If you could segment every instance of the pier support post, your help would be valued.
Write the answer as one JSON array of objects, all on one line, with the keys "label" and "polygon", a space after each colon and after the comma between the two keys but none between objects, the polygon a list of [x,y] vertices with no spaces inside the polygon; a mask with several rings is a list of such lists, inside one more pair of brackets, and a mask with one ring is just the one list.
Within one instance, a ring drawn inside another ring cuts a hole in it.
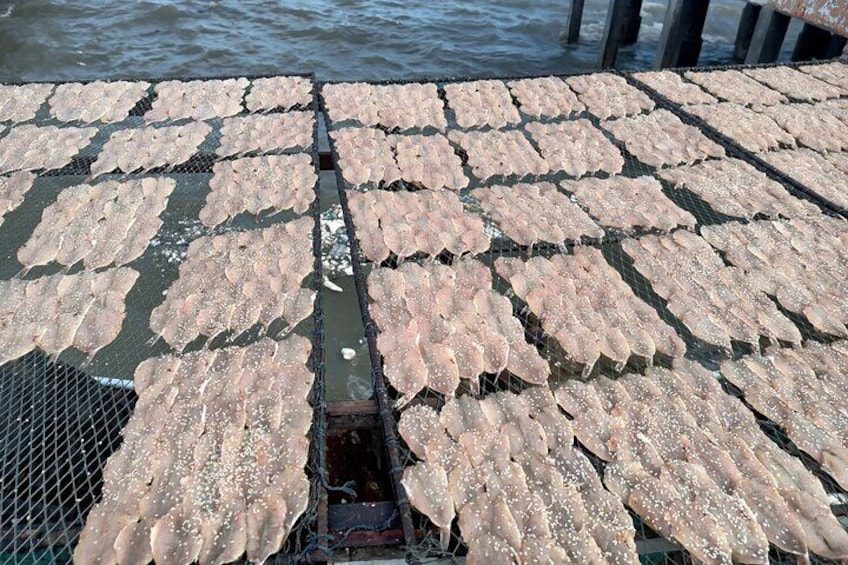
[{"label": "pier support post", "polygon": [[631,0],[627,8],[627,13],[625,17],[624,30],[622,35],[621,44],[625,46],[636,44],[642,20],[641,15],[642,0]]},{"label": "pier support post", "polygon": [[741,15],[734,46],[733,57],[734,62],[740,63],[744,62],[747,54],[757,21],[762,5],[751,3],[747,3],[744,7]]},{"label": "pier support post", "polygon": [[832,34],[831,40],[829,44],[828,49],[825,55],[825,58],[834,58],[839,57],[842,55],[847,42],[848,44],[848,39],[839,35]]},{"label": "pier support post", "polygon": [[808,23],[805,23],[798,37],[792,56],[792,61],[807,61],[813,59],[820,59],[825,58],[831,41],[831,33],[823,29]]},{"label": "pier support post", "polygon": [[655,67],[660,68],[675,66],[693,66],[697,64],[702,44],[702,33],[709,5],[709,0],[668,0],[666,15],[655,61]]},{"label": "pier support post", "polygon": [[617,54],[624,31],[624,26],[629,4],[632,0],[610,0],[607,14],[607,18],[603,40],[599,57],[599,62],[598,66],[601,68],[610,68],[615,66]]},{"label": "pier support post", "polygon": [[568,23],[568,29],[566,38],[566,42],[570,44],[577,43],[579,39],[580,28],[582,23],[582,19],[584,8],[584,0],[571,0],[570,13]]},{"label": "pier support post", "polygon": [[764,6],[760,12],[745,60],[746,64],[768,63],[776,61],[790,21],[790,16],[785,15],[768,6]]}]

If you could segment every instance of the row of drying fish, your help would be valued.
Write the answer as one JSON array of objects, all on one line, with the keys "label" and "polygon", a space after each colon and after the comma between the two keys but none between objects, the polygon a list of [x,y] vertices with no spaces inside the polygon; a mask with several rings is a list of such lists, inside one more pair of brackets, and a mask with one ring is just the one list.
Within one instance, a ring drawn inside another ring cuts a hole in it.
[{"label": "row of drying fish", "polygon": [[142,363],[135,373],[135,389],[139,396],[132,417],[123,430],[123,444],[109,459],[103,471],[102,498],[89,513],[73,558],[76,564],[141,565],[151,562],[189,565],[230,563],[245,554],[250,561],[260,563],[281,549],[294,524],[307,508],[310,484],[303,469],[307,463],[312,410],[308,400],[314,377],[306,366],[312,344],[306,338],[294,336],[280,342],[265,339],[251,346],[153,358]]},{"label": "row of drying fish", "polygon": [[[597,128],[589,120],[581,119],[573,121],[547,124],[535,122],[529,124],[525,127],[535,142],[542,156],[552,171],[561,170],[573,177],[580,177],[588,173],[605,172],[612,175],[621,172],[624,165],[624,159],[617,147]],[[474,154],[483,152],[479,150]]]},{"label": "row of drying fish", "polygon": [[67,166],[90,142],[97,132],[96,128],[79,128],[75,127],[61,128],[54,126],[39,127],[29,124],[10,129],[0,140],[0,174],[16,171],[25,171],[41,169],[57,169]]},{"label": "row of drying fish", "polygon": [[28,172],[18,172],[7,176],[0,176],[0,227],[4,222],[4,218],[7,213],[15,209],[23,203],[26,194],[32,187],[35,180],[35,174]]},{"label": "row of drying fish", "polygon": [[629,375],[613,381],[602,377],[589,383],[568,380],[554,393],[558,403],[572,419],[573,432],[582,445],[606,462],[604,485],[623,500],[643,521],[666,538],[675,540],[704,564],[769,563],[769,542],[785,551],[806,560],[811,552],[830,559],[848,558],[848,535],[831,511],[828,498],[819,480],[763,433],[752,413],[737,398],[725,393],[709,371],[691,362],[684,362],[675,370],[649,368],[647,376]]},{"label": "row of drying fish", "polygon": [[848,186],[848,169],[839,158],[845,158],[838,154],[824,155],[810,149],[800,149],[775,151],[761,154],[760,157],[780,172],[801,183],[818,195],[843,208],[848,210],[848,192],[844,187]]},{"label": "row of drying fish", "polygon": [[550,563],[638,563],[632,523],[622,503],[606,490],[588,458],[574,446],[571,422],[560,412],[548,387],[533,387],[520,394],[501,392],[479,400],[466,396],[449,400],[439,413],[424,404],[411,407],[402,413],[398,429],[410,449],[421,461],[404,469],[402,483],[412,505],[441,529],[443,546],[447,547],[452,522],[458,515],[458,526],[468,550],[467,563],[473,564]]},{"label": "row of drying fish", "polygon": [[255,152],[270,152],[298,148],[307,148],[312,145],[315,116],[312,112],[296,111],[277,114],[240,116],[222,120],[220,146],[215,150],[218,156],[224,157]]}]

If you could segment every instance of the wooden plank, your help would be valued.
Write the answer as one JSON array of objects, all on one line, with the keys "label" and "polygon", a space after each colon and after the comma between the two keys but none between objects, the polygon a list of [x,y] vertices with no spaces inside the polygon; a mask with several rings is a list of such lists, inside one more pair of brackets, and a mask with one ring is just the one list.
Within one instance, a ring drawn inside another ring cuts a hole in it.
[{"label": "wooden plank", "polygon": [[791,18],[768,6],[764,6],[761,10],[758,19],[745,60],[746,64],[770,63],[777,60]]},{"label": "wooden plank", "polygon": [[342,504],[334,504],[329,506],[329,528],[334,531],[344,531],[352,528],[376,530],[383,530],[398,525],[399,519],[395,513],[397,508],[394,501],[367,502]]},{"label": "wooden plank", "polygon": [[328,417],[336,417],[348,415],[359,415],[370,414],[374,415],[378,414],[378,408],[375,400],[351,400],[349,401],[331,401],[327,402],[327,413]]},{"label": "wooden plank", "polygon": [[396,546],[404,544],[404,534],[402,530],[398,529],[392,529],[379,532],[369,531],[361,531],[339,532],[334,539],[334,545],[339,548],[360,548],[365,547]]},{"label": "wooden plank", "polygon": [[741,16],[734,45],[733,60],[738,63],[744,62],[747,54],[757,21],[762,5],[752,3],[748,2],[744,7]]},{"label": "wooden plank", "polygon": [[799,35],[794,48],[792,56],[792,61],[806,61],[825,58],[830,44],[832,34],[826,30],[809,23],[805,23]]},{"label": "wooden plank", "polygon": [[334,170],[335,166],[332,157],[331,153],[327,152],[318,152],[319,160],[319,169],[323,171],[324,170]]},{"label": "wooden plank", "polygon": [[328,433],[334,436],[351,430],[364,429],[375,429],[379,427],[379,416],[376,402],[371,400],[363,401],[333,401],[327,403],[328,419]]},{"label": "wooden plank", "polygon": [[601,68],[610,68],[615,66],[617,55],[624,29],[625,20],[630,0],[610,0],[607,14],[607,18],[598,65]]},{"label": "wooden plank", "polygon": [[578,42],[580,30],[582,23],[582,18],[584,10],[584,0],[572,0],[571,3],[570,13],[568,23],[568,29],[566,39],[566,43],[572,44]]}]

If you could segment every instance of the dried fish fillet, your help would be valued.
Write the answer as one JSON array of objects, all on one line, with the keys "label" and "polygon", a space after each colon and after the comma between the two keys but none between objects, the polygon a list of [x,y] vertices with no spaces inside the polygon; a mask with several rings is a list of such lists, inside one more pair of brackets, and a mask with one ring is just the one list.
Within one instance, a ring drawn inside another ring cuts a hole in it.
[{"label": "dried fish fillet", "polygon": [[24,246],[17,253],[18,260],[26,268],[56,262],[69,267],[81,261],[86,269],[95,269],[112,265],[119,266],[126,264],[141,256],[162,224],[159,216],[168,204],[168,200],[176,185],[176,180],[165,178],[145,178],[122,182],[108,181],[94,185],[83,184],[64,189],[55,202],[44,209],[39,223]]},{"label": "dried fish fillet", "polygon": [[574,447],[570,423],[559,411],[547,387],[531,388],[520,394],[500,392],[479,400],[466,396],[449,400],[440,413],[426,406],[416,406],[403,412],[399,426],[406,431],[405,437],[420,437],[426,433],[430,440],[424,453],[415,452],[424,460],[405,469],[402,483],[413,506],[428,517],[441,530],[443,546],[448,546],[451,524],[456,514],[463,540],[468,547],[467,563],[639,563],[635,549],[633,525],[622,504],[605,490],[595,470],[585,455]]},{"label": "dried fish fillet", "polygon": [[295,154],[245,158],[219,162],[213,166],[213,175],[209,183],[211,191],[198,215],[201,222],[208,227],[215,227],[244,212],[248,212],[257,215],[266,210],[279,211],[292,209],[296,213],[301,214],[307,211],[315,198],[315,186],[318,180],[311,156],[307,154]]},{"label": "dried fish fillet", "polygon": [[788,99],[781,93],[766,86],[737,70],[721,70],[704,72],[687,71],[683,74],[687,79],[701,86],[719,99],[744,105],[762,105],[769,106],[786,103]]},{"label": "dried fish fillet", "polygon": [[379,329],[378,346],[385,359],[385,374],[392,386],[402,394],[399,404],[404,405],[426,386],[447,397],[453,397],[462,379],[470,380],[473,388],[482,372],[499,373],[506,369],[525,382],[537,384],[545,383],[550,369],[533,346],[524,341],[524,331],[517,318],[513,317],[510,301],[491,290],[491,274],[483,264],[471,259],[461,259],[452,266],[433,264],[422,266],[408,262],[397,269],[379,268],[373,270],[368,278],[371,314]]},{"label": "dried fish fillet", "polygon": [[721,157],[726,154],[723,148],[703,135],[697,128],[685,124],[676,116],[667,110],[661,109],[646,115],[641,115],[630,118],[625,118],[610,122],[602,122],[601,126],[623,143],[631,154],[644,163],[657,168],[668,165],[688,164],[711,157]]},{"label": "dried fish fillet", "polygon": [[575,94],[562,79],[554,77],[537,78],[516,80],[507,83],[512,94],[519,103],[521,113],[536,118],[548,117],[552,118],[561,117],[567,117],[571,114],[585,111],[585,106],[577,98]]},{"label": "dried fish fillet", "polygon": [[549,172],[550,168],[520,131],[504,131],[462,132],[454,130],[447,135],[451,141],[459,144],[468,156],[468,162],[477,178],[484,180],[497,176],[518,176],[537,175]]},{"label": "dried fish fillet", "polygon": [[821,80],[840,88],[844,91],[848,91],[848,69],[842,62],[832,62],[821,64],[805,65],[798,67],[799,70]]},{"label": "dried fish fillet", "polygon": [[819,208],[807,201],[795,197],[788,193],[782,185],[746,162],[736,159],[709,160],[696,165],[660,170],[659,176],[677,188],[684,188],[695,193],[719,213],[749,219],[759,214],[774,218],[779,216],[790,217],[799,217],[819,213]]},{"label": "dried fish fillet", "polygon": [[0,122],[7,122],[18,123],[33,119],[54,88],[53,84],[27,84],[23,85],[0,85]]},{"label": "dried fish fillet", "polygon": [[338,155],[338,165],[345,180],[352,185],[359,186],[367,184],[391,183],[401,179],[400,170],[396,164],[391,144],[383,131],[375,128],[343,128],[330,132],[330,136],[334,143],[334,148]]},{"label": "dried fish fillet", "polygon": [[308,339],[296,335],[278,343],[266,338],[251,346],[154,358],[141,363],[136,373],[136,386],[139,397],[133,415],[123,431],[123,444],[109,459],[103,473],[104,482],[102,500],[90,511],[74,555],[75,563],[145,563],[152,560],[177,564],[234,562],[246,552],[248,560],[259,563],[280,550],[291,529],[308,505],[309,482],[304,469],[309,449],[308,433],[313,415],[307,399],[314,377],[306,366],[311,346]]},{"label": "dried fish fillet", "polygon": [[718,102],[715,98],[696,85],[684,81],[681,75],[675,72],[667,71],[657,71],[636,73],[632,76],[674,103],[682,105],[693,104],[710,104]]},{"label": "dried fish fillet", "polygon": [[144,118],[149,122],[156,122],[189,118],[193,120],[205,120],[217,117],[221,118],[234,115],[243,111],[242,100],[249,81],[244,78],[222,80],[164,81],[157,84],[154,89],[157,96],[153,102],[151,110],[145,113]]},{"label": "dried fish fillet", "polygon": [[477,81],[454,83],[445,85],[444,89],[449,107],[455,112],[457,124],[463,128],[485,127],[502,128],[508,125],[520,123],[521,119],[518,110],[514,105],[509,91],[504,83],[496,80],[483,80]]},{"label": "dried fish fillet", "polygon": [[349,204],[361,249],[366,258],[377,263],[385,261],[392,252],[402,258],[421,252],[434,257],[445,250],[457,255],[468,253],[477,254],[489,249],[490,242],[484,231],[483,221],[478,217],[464,212],[462,203],[455,194],[443,191],[394,192],[374,190],[363,193],[352,191],[348,194]]},{"label": "dried fish fillet", "polygon": [[35,181],[36,175],[29,172],[20,172],[5,176],[0,176],[0,227],[3,223],[5,214],[15,209],[23,202],[26,194],[32,187]]},{"label": "dried fish fillet", "polygon": [[786,104],[777,106],[756,109],[768,116],[784,129],[795,137],[800,144],[822,152],[848,150],[848,125],[829,113],[816,111],[814,106],[807,104]]},{"label": "dried fish fillet", "polygon": [[562,170],[571,176],[578,178],[586,174],[601,171],[614,175],[622,171],[624,160],[618,148],[597,128],[589,120],[581,119],[568,122],[544,124],[536,122],[528,124],[526,128],[537,144],[546,162],[552,171]]},{"label": "dried fish fillet", "polygon": [[331,120],[335,122],[354,120],[365,126],[381,126],[390,130],[403,130],[433,127],[443,132],[447,127],[444,111],[444,104],[439,97],[437,86],[431,83],[423,84],[410,83],[405,84],[376,85],[364,83],[333,83],[322,86],[322,96]]},{"label": "dried fish fillet", "polygon": [[578,93],[579,100],[586,105],[588,111],[602,120],[627,116],[641,113],[644,110],[653,110],[655,106],[654,102],[645,94],[627,83],[624,78],[608,73],[596,73],[571,77],[565,80],[571,88]]},{"label": "dried fish fillet", "polygon": [[4,137],[0,138],[0,174],[14,171],[45,170],[61,168],[71,163],[73,157],[86,147],[97,132],[96,128],[60,128],[53,126],[22,125],[11,129]]},{"label": "dried fish fillet", "polygon": [[[265,229],[232,233],[195,239],[189,246],[185,261],[180,266],[179,277],[168,290],[165,301],[152,311],[149,327],[176,350],[181,351],[198,336],[214,337],[228,330],[238,335],[258,323],[266,327],[274,320],[282,318],[290,329],[312,313],[314,293],[301,285],[312,269],[311,218],[302,218],[285,224],[279,224]],[[211,289],[209,280],[217,281]]]},{"label": "dried fish fillet", "polygon": [[109,123],[123,121],[139,101],[145,97],[150,84],[146,82],[137,82],[117,81],[111,82],[95,81],[87,84],[67,83],[58,85],[54,94],[49,98],[50,116],[64,122],[78,121],[87,124],[95,122]]},{"label": "dried fish fillet", "polygon": [[784,130],[773,120],[766,115],[761,114],[737,104],[726,102],[716,104],[685,106],[684,110],[700,118],[721,133],[735,141],[745,149],[757,153],[778,148],[782,145],[791,147],[795,147],[795,138]]},{"label": "dried fish fillet", "polygon": [[197,153],[198,149],[212,130],[210,126],[201,122],[194,122],[181,126],[151,127],[120,130],[113,133],[105,144],[98,158],[91,166],[91,174],[95,176],[117,170],[128,173],[141,169],[145,170],[168,165],[174,166],[184,163]]},{"label": "dried fish fillet", "polygon": [[704,239],[687,231],[679,230],[669,236],[645,236],[638,239],[627,239],[621,244],[624,251],[633,258],[635,268],[651,282],[655,292],[668,301],[668,308],[697,337],[708,343],[730,349],[732,340],[758,345],[761,336],[797,344],[801,342],[801,335],[796,326],[781,314],[767,296],[753,285],[741,268],[727,267]]},{"label": "dried fish fillet", "polygon": [[569,357],[584,367],[584,374],[588,375],[602,354],[623,367],[634,354],[652,361],[656,351],[674,357],[683,356],[685,345],[670,326],[666,325],[652,308],[637,298],[615,269],[608,264],[598,249],[587,247],[575,248],[573,256],[556,255],[549,259],[534,257],[526,262],[516,258],[498,258],[495,264],[498,274],[509,281],[515,294],[527,303],[533,313],[541,320],[544,331],[554,337]]},{"label": "dried fish fillet", "polygon": [[781,66],[766,68],[743,69],[743,73],[796,100],[822,100],[839,97],[848,94],[848,90],[829,84],[793,68]]},{"label": "dried fish fillet", "polygon": [[[651,367],[645,376],[631,374],[614,381],[600,379],[587,384],[570,380],[555,392],[556,400],[571,417],[576,438],[607,463],[605,474],[605,485],[661,535],[679,541],[700,563],[768,563],[769,542],[804,559],[809,551],[830,559],[844,559],[848,552],[848,535],[830,511],[828,499],[818,480],[800,462],[783,451],[762,432],[752,413],[737,399],[725,393],[710,372],[693,362],[682,360],[674,371]],[[575,400],[588,397],[603,398],[605,402],[586,403]]]},{"label": "dried fish fillet", "polygon": [[680,226],[694,227],[696,220],[690,213],[679,208],[663,194],[661,183],[649,175],[636,178],[614,177],[607,179],[588,178],[577,181],[563,181],[563,187],[574,195],[579,203],[586,207],[590,213],[601,225],[621,230],[631,230],[635,228],[655,229],[668,231]]},{"label": "dried fish fillet", "polygon": [[531,246],[539,242],[546,242],[554,244],[563,244],[567,242],[580,241],[582,237],[603,238],[604,232],[589,216],[551,183],[540,182],[533,184],[517,184],[510,187],[502,186],[493,186],[476,189],[470,194],[478,200],[483,210],[492,217],[501,231],[508,237],[520,245]]},{"label": "dried fish fillet", "polygon": [[822,197],[843,208],[848,208],[848,192],[844,187],[848,186],[848,173],[842,171],[834,163],[815,151],[808,149],[799,149],[797,150],[788,150],[765,153],[761,157],[779,171],[801,183]]},{"label": "dried fish fillet", "polygon": [[438,190],[445,188],[458,190],[467,186],[468,180],[462,169],[462,162],[450,144],[447,138],[441,135],[393,135],[388,137],[389,142],[395,149],[397,163],[403,180],[417,186]]},{"label": "dried fish fillet", "polygon": [[312,146],[315,121],[314,113],[309,112],[291,112],[278,114],[242,116],[224,119],[221,129],[221,143],[215,153],[223,157],[248,153],[256,151],[264,153],[296,148],[308,148]]},{"label": "dried fish fillet", "polygon": [[138,272],[128,268],[119,268],[98,273],[86,271],[73,275],[52,275],[33,280],[14,279],[0,282],[0,365],[24,355],[37,347],[51,355],[56,355],[72,347],[92,357],[98,351],[113,341],[119,332],[126,314],[124,299],[138,277]]},{"label": "dried fish fillet", "polygon": [[246,106],[250,112],[259,112],[277,109],[288,110],[297,107],[305,108],[311,104],[312,98],[313,83],[309,78],[296,76],[280,76],[255,79],[251,81],[249,91],[245,98]]}]

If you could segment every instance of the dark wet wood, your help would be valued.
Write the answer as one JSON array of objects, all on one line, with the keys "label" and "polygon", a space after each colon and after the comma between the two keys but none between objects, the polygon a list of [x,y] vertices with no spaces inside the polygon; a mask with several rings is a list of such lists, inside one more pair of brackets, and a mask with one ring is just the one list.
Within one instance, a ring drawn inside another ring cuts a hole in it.
[{"label": "dark wet wood", "polygon": [[777,60],[791,18],[769,7],[765,6],[761,9],[745,60],[746,64],[770,63]]},{"label": "dark wet wood", "polygon": [[709,5],[709,0],[670,0],[667,9],[657,53],[655,59],[655,67],[660,68],[697,65],[702,43],[702,33]]},{"label": "dark wet wood", "polygon": [[762,6],[754,3],[747,3],[743,9],[734,45],[733,60],[738,63],[744,62],[747,54],[757,21]]},{"label": "dark wet wood", "polygon": [[584,8],[584,0],[572,0],[571,2],[570,13],[568,23],[568,29],[566,38],[566,42],[570,44],[577,43],[579,39],[580,28],[582,23],[582,19]]}]

